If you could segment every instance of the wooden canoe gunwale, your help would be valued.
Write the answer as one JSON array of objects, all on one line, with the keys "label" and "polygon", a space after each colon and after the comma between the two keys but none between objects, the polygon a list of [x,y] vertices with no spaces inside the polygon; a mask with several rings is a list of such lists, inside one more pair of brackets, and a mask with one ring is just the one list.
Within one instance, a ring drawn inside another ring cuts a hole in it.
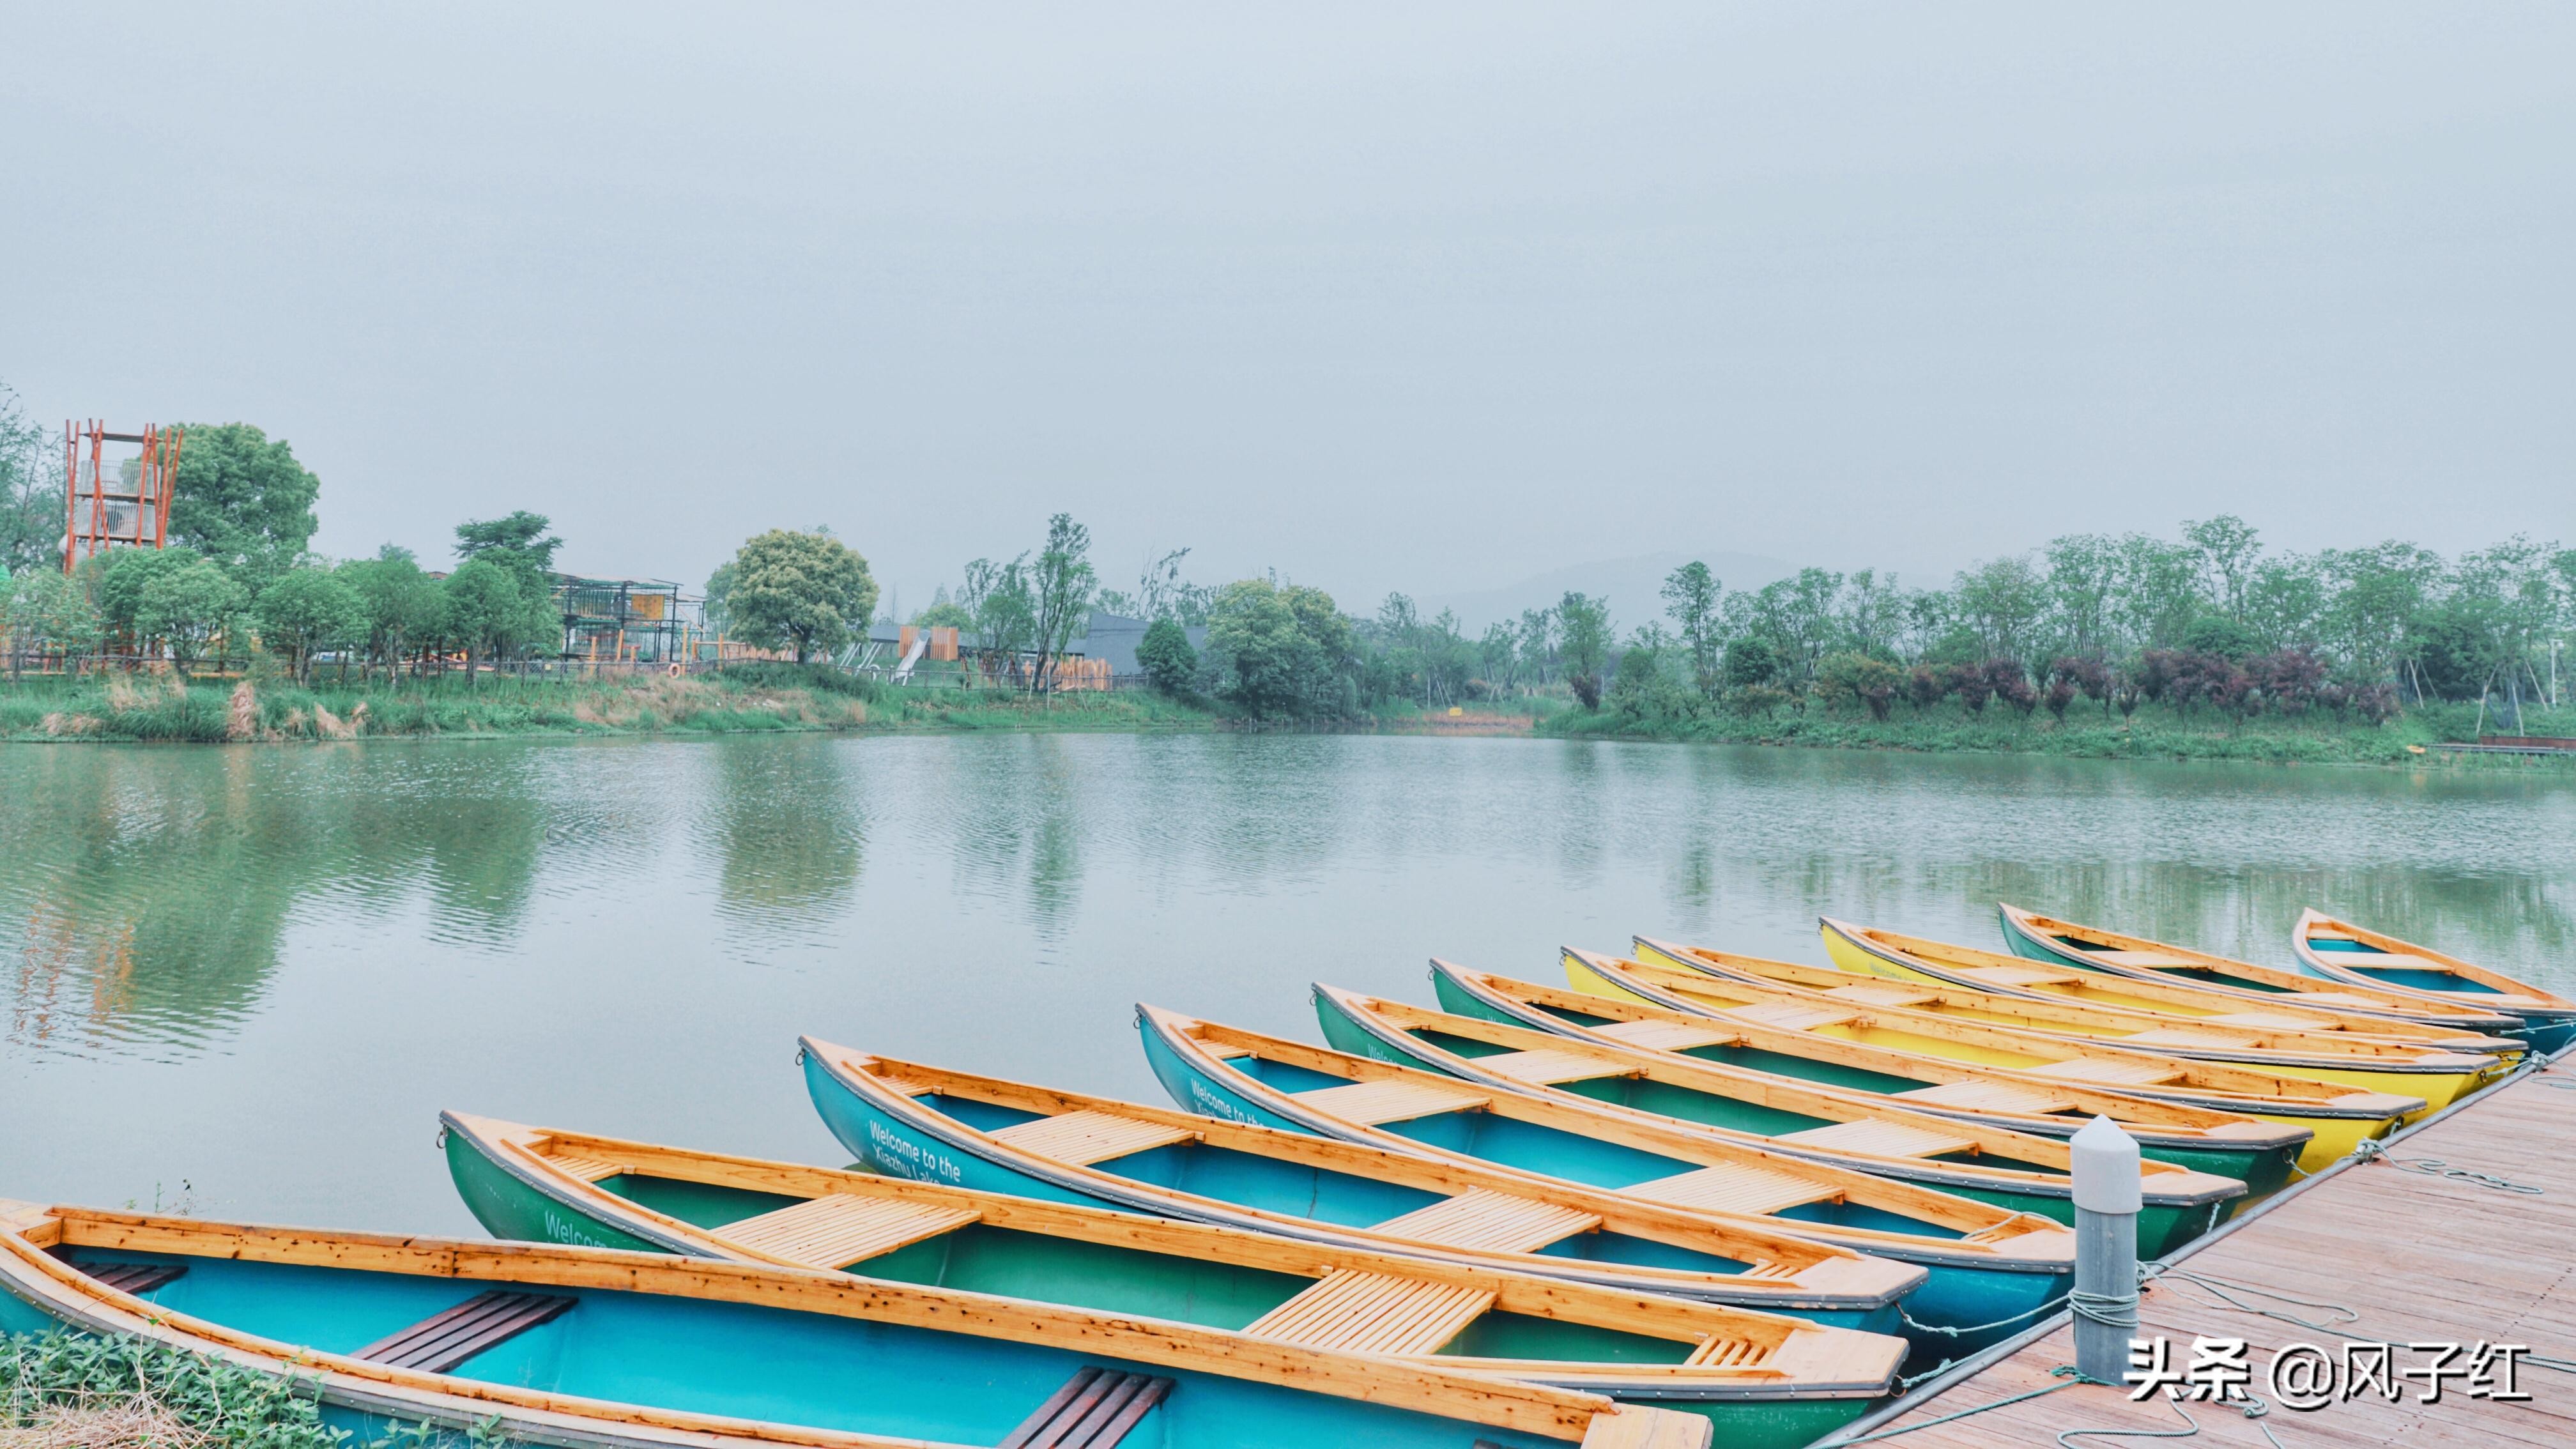
[{"label": "wooden canoe gunwale", "polygon": [[[2496,1039],[2495,1029],[2512,1025],[2510,1017],[2435,997],[2409,1004],[2399,990],[2367,982],[2315,978],[2178,945],[2070,921],[1998,901],[1998,918],[2006,935],[2018,934],[2042,950],[2055,950],[2045,938],[2066,935],[2119,950],[2169,955],[2207,969],[2275,983],[2285,988],[2275,993],[2211,982],[2178,980],[2150,967],[2133,966],[2116,960],[2090,961],[2079,967],[2130,980],[2204,992],[2273,1008],[2287,1006],[2301,1013],[2319,1013],[2348,1020],[2350,1030],[2432,1043],[2449,1050],[2520,1051],[2522,1042]],[[2312,1004],[2302,998],[2324,987],[2389,998],[2384,1010]]]},{"label": "wooden canoe gunwale", "polygon": [[[1746,1162],[1803,1175],[1834,1187],[1839,1198],[1941,1225],[1964,1235],[1957,1241],[1870,1229],[1795,1223],[1796,1228],[1867,1246],[1873,1252],[1904,1251],[1927,1262],[1941,1256],[1962,1266],[2005,1266],[2053,1261],[2025,1259],[2009,1251],[2017,1241],[2052,1242],[2067,1229],[2052,1220],[1833,1163],[1710,1136],[1645,1114],[1611,1118],[1590,1108],[1528,1093],[1496,1093],[1484,1109],[1531,1124],[1578,1133],[1694,1163]],[[1309,1045],[1151,1007],[1141,1008],[1153,1030],[1229,1080],[1229,1084],[1283,1115],[1357,1142],[1385,1142],[1392,1153],[1466,1165],[1477,1170],[1561,1190],[1572,1185],[1588,1199],[1603,1195],[1635,1203],[1621,1193],[1590,1189],[1539,1172],[1471,1158],[1314,1109],[1297,1098],[1225,1067],[1203,1044],[1209,1042],[1261,1053],[1288,1064],[1362,1080],[1417,1079],[1456,1083],[1424,1069]],[[1773,1230],[1794,1225],[1781,1220],[1684,1210],[1716,1221],[1749,1222]]]},{"label": "wooden canoe gunwale", "polygon": [[[2206,1048],[2167,1043],[2150,1044],[2149,1050],[2176,1057],[2217,1056],[2230,1061],[2259,1062],[2284,1069],[2347,1070],[2399,1075],[2455,1076],[2494,1068],[2493,1055],[2484,1051],[2455,1051],[2418,1042],[2330,1033],[2310,1033],[2210,1023],[2201,1018],[2079,1001],[2035,990],[1988,984],[1957,976],[1950,957],[1992,957],[1995,963],[2027,968],[2034,964],[2021,958],[1827,918],[1819,920],[1826,934],[1902,970],[1928,975],[1945,984],[2007,998],[2062,1007],[2069,1012],[2140,1020],[2151,1030],[2177,1027],[2247,1037],[2249,1045]],[[2121,976],[2121,988],[2192,990],[2167,983],[2138,982]]]},{"label": "wooden canoe gunwale", "polygon": [[1635,1396],[1696,1394],[1711,1389],[1777,1397],[1884,1392],[1884,1380],[1799,1381],[1771,1360],[1799,1334],[1830,1340],[1849,1334],[1754,1310],[1360,1248],[1327,1245],[1213,1224],[1194,1223],[829,1169],[686,1151],[654,1144],[564,1132],[447,1112],[441,1118],[526,1183],[575,1210],[597,1214],[632,1232],[636,1223],[655,1222],[699,1256],[733,1256],[803,1269],[812,1265],[756,1257],[716,1229],[695,1228],[556,1168],[528,1142],[556,1141],[655,1176],[795,1196],[815,1188],[969,1210],[990,1226],[1313,1278],[1355,1270],[1489,1293],[1493,1309],[1696,1344],[1718,1334],[1760,1346],[1764,1359],[1727,1365],[1591,1365],[1579,1361],[1423,1359],[1415,1360]]},{"label": "wooden canoe gunwale", "polygon": [[[2327,915],[2313,907],[2305,909],[2293,928],[2292,943],[2300,958],[2331,974],[2326,978],[2338,985],[2350,985],[2403,995],[2429,1003],[2475,1010],[2456,994],[2385,984],[2336,969],[2335,953],[2318,952],[2310,943],[2310,932],[2319,927],[2337,931],[2383,952],[2423,957],[2498,992],[2501,999],[2498,1009],[2507,1015],[2548,1020],[2576,1017],[2576,1002],[2485,966]],[[2509,1007],[2502,1002],[2519,1003]]]},{"label": "wooden canoe gunwale", "polygon": [[[1566,1440],[1581,1440],[1595,1419],[1617,1407],[1601,1395],[1384,1358],[1364,1358],[1152,1320],[814,1271],[610,1249],[458,1240],[239,1224],[56,1206],[53,1244],[440,1277],[667,1296],[818,1313],[1012,1341],[1029,1341],[1366,1401]],[[47,1254],[22,1231],[0,1232],[0,1284],[55,1317],[123,1319],[112,1330],[248,1356],[262,1369],[305,1368],[414,1393],[565,1414],[604,1424],[635,1424],[714,1435],[720,1439],[867,1447],[923,1441],[635,1405],[389,1367],[245,1333],[119,1293]]]},{"label": "wooden canoe gunwale", "polygon": [[[2007,1081],[2014,1086],[2027,1086],[1975,1064],[1772,1027],[1720,1013],[1651,1001],[1626,1001],[1475,971],[1435,958],[1432,969],[1502,1007],[1517,999],[1544,1016],[1548,1007],[1640,1021],[1705,1022],[1724,1029],[1734,1041],[1763,1050],[1944,1083]],[[2265,1122],[2249,1115],[2065,1082],[2048,1089],[2079,1111],[2110,1116],[2135,1138],[2171,1146],[2255,1150],[2305,1141],[2312,1133]],[[1560,954],[1596,972],[1615,958],[1568,946]],[[1976,1112],[2009,1127],[2015,1119],[2039,1123],[2035,1115],[1980,1107]],[[1910,1109],[1953,1120],[1957,1113],[1922,1105]],[[1587,1031],[1569,1021],[1564,1027],[1573,1034]]]},{"label": "wooden canoe gunwale", "polygon": [[[1070,1166],[1014,1148],[885,1087],[876,1072],[916,1087],[1044,1114],[1099,1109],[1195,1127],[1209,1143],[1349,1174],[1371,1175],[1449,1196],[1480,1188],[1580,1209],[1620,1232],[1748,1262],[1771,1261],[1795,1266],[1791,1278],[1761,1280],[1784,1304],[1825,1309],[1858,1306],[1853,1296],[1831,1288],[1800,1286],[1810,1274],[1826,1279],[1870,1261],[1861,1248],[1788,1231],[1774,1221],[1658,1204],[1446,1154],[1387,1135],[1386,1144],[1283,1130],[972,1074],[865,1053],[806,1036],[801,1047],[844,1089],[953,1150],[1002,1161],[1055,1187],[1093,1195],[1173,1204],[1164,1213],[1331,1242],[1377,1237],[1371,1230],[1311,1222],[1138,1182],[1086,1166]],[[1528,1257],[1534,1270],[1550,1275],[1587,1275],[1597,1284],[1667,1293],[1705,1291],[1741,1281],[1743,1276],[1674,1269],[1623,1271],[1624,1265]],[[1492,1262],[1498,1254],[1388,1238],[1379,1244],[1384,1251],[1449,1261]],[[1990,1245],[1966,1243],[1956,1255],[1961,1261],[2015,1268],[2023,1264]],[[1861,1229],[1840,1231],[1837,1239],[1895,1241],[1900,1236]],[[2065,1271],[2041,1262],[2032,1271]]]},{"label": "wooden canoe gunwale", "polygon": [[[1835,1095],[1741,1080],[1764,1075],[1667,1054],[1649,1054],[1456,1015],[1317,984],[1316,993],[1336,1000],[1366,1028],[1402,1032],[1415,1026],[1528,1050],[1565,1051],[1624,1069],[1622,1074],[1762,1104],[1834,1120],[1884,1122],[1967,1140],[1984,1151],[2071,1169],[2071,1148],[2066,1141],[1923,1113],[1836,1100]],[[1985,1187],[2057,1195],[2071,1195],[2071,1179],[2065,1176],[1983,1165],[1851,1151],[1808,1151],[1789,1143],[1580,1097],[1575,1099],[1609,1117],[1670,1122],[1685,1132],[1761,1146],[1788,1156],[1933,1179],[1937,1186]],[[2141,1163],[2149,1202],[2195,1207],[2244,1195],[2243,1182],[2148,1158]],[[1477,1070],[1480,1059],[1442,1052],[1469,1081],[1543,1097],[1570,1094],[1544,1083],[1527,1083]],[[2175,1188],[2164,1187],[2158,1179],[2174,1180]]]},{"label": "wooden canoe gunwale", "polygon": [[[1950,1005],[2002,1014],[2044,1016],[2049,1005],[1935,981],[1888,982],[1879,978],[1638,937],[1635,945],[1679,964],[1668,968],[1632,957],[1623,964],[1650,973],[1667,969],[1713,983],[1721,989],[1839,1010],[1856,1023],[1888,1025],[1966,1046],[2006,1050],[2047,1060],[2153,1061],[2177,1084],[2130,1086],[2125,1092],[2175,1098],[2230,1111],[2347,1120],[2391,1119],[2424,1106],[2424,1101],[2303,1078],[2281,1076],[2196,1057],[2185,1057],[2034,1027],[1962,1019],[1937,1012],[1837,997],[1823,987],[1793,984],[1793,980],[1839,978],[1837,985],[1898,984]],[[2054,1087],[2057,1078],[2016,1068],[1978,1064],[1980,1068]],[[1783,981],[1762,973],[1773,968],[1793,975]]]}]

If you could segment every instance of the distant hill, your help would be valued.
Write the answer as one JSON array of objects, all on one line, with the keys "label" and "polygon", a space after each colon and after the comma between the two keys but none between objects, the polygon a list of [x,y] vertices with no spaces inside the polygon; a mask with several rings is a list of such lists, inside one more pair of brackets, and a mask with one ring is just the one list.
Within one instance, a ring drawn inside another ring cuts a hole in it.
[{"label": "distant hill", "polygon": [[1570,565],[1494,589],[1423,597],[1416,602],[1426,618],[1445,608],[1455,611],[1467,633],[1478,633],[1495,621],[1517,619],[1524,610],[1552,606],[1569,590],[1608,598],[1614,622],[1621,632],[1664,613],[1660,590],[1669,573],[1696,558],[1706,562],[1728,590],[1756,588],[1795,573],[1791,566],[1774,558],[1734,553],[1690,554],[1671,552]]}]

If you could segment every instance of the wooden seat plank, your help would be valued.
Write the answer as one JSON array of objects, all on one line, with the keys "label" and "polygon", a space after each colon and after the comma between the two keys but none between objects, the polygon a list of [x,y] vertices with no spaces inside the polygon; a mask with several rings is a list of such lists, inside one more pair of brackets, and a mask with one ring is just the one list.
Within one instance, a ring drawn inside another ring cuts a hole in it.
[{"label": "wooden seat plank", "polygon": [[1857,1013],[1824,1006],[1782,1002],[1735,1009],[1731,1014],[1749,1021],[1786,1030],[1808,1030],[1850,1022]]},{"label": "wooden seat plank", "polygon": [[999,1449],[1112,1449],[1173,1389],[1174,1379],[1087,1366],[1074,1374],[1070,1380],[1000,1442]]},{"label": "wooden seat plank", "polygon": [[1479,1188],[1462,1193],[1375,1225],[1373,1232],[1446,1246],[1508,1252],[1528,1252],[1598,1226],[1602,1219],[1584,1211]]},{"label": "wooden seat plank", "polygon": [[1486,1311],[1496,1299],[1492,1291],[1371,1272],[1338,1269],[1258,1318],[1244,1330],[1247,1334],[1335,1351],[1395,1355],[1417,1355],[1435,1352]]},{"label": "wooden seat plank", "polygon": [[1963,1111],[2006,1112],[2024,1114],[2047,1114],[2071,1110],[2072,1102],[2061,1096],[2026,1084],[1970,1079],[1892,1094],[1895,1100]]},{"label": "wooden seat plank", "polygon": [[1934,1131],[1907,1123],[1857,1119],[1780,1135],[1771,1139],[1780,1145],[1823,1149],[1888,1157],[1927,1158],[1974,1148],[1974,1139]]},{"label": "wooden seat plank", "polygon": [[1043,1117],[998,1129],[990,1134],[994,1139],[1019,1150],[1050,1159],[1080,1165],[1089,1165],[1195,1137],[1189,1129],[1087,1109]]},{"label": "wooden seat plank", "polygon": [[1759,1216],[1839,1196],[1839,1189],[1786,1171],[1750,1164],[1726,1163],[1701,1168],[1623,1188],[1625,1194],[1650,1201],[1702,1211]]},{"label": "wooden seat plank", "polygon": [[1641,1049],[1680,1052],[1734,1041],[1738,1035],[1714,1023],[1708,1025],[1679,1021],[1639,1020],[1608,1023],[1592,1029],[1598,1034]]},{"label": "wooden seat plank", "polygon": [[982,1215],[973,1208],[932,1206],[899,1200],[828,1194],[714,1229],[726,1241],[765,1254],[822,1269],[840,1268],[974,1222]]},{"label": "wooden seat plank", "polygon": [[1338,1119],[1372,1126],[1450,1111],[1484,1107],[1491,1097],[1470,1088],[1400,1078],[1360,1082],[1296,1093],[1296,1100]]},{"label": "wooden seat plank", "polygon": [[186,1274],[188,1266],[181,1264],[130,1263],[74,1263],[73,1266],[103,1286],[138,1297],[151,1292]]},{"label": "wooden seat plank", "polygon": [[597,1182],[623,1174],[627,1170],[624,1164],[567,1153],[548,1153],[543,1160],[556,1169],[584,1182]]},{"label": "wooden seat plank", "polygon": [[1606,1061],[1584,1054],[1553,1049],[1536,1049],[1503,1053],[1476,1059],[1477,1067],[1509,1080],[1530,1085],[1552,1085],[1567,1082],[1630,1074],[1634,1070],[1614,1061]]},{"label": "wooden seat plank", "polygon": [[444,1374],[480,1353],[556,1318],[576,1305],[574,1296],[491,1289],[356,1351],[351,1357],[394,1367]]}]

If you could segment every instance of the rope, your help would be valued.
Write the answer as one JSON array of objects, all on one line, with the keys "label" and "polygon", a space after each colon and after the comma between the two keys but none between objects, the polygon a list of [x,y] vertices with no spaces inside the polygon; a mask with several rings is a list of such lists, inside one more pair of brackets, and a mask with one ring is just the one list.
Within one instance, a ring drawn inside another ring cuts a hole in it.
[{"label": "rope", "polygon": [[1813,1449],[1842,1449],[1908,1434],[2046,1395],[2082,1383],[2101,1385],[2101,1381],[2084,1376],[2071,1365],[2060,1365],[2050,1370],[2050,1374],[2061,1381],[1972,1408],[1925,1421],[1852,1438],[1832,1440],[1815,1445]]},{"label": "rope", "polygon": [[1954,1338],[1979,1333],[2024,1321],[2043,1313],[2052,1311],[2068,1302],[2067,1296],[2048,1299],[2023,1312],[1988,1323],[1955,1327],[1927,1324],[1914,1319],[1903,1303],[1899,1303],[1900,1318],[1907,1329],[1920,1334]]},{"label": "rope", "polygon": [[[2224,1308],[2285,1322],[2314,1332],[2335,1333],[2361,1319],[2358,1311],[2340,1304],[2309,1299],[2168,1266],[2158,1261],[2140,1264],[2139,1275],[2142,1285],[2167,1279],[2192,1285],[2210,1294],[2215,1301],[2199,1300],[2203,1306]],[[2237,1294],[2270,1299],[2307,1308],[2325,1310],[2336,1317],[2327,1322],[2318,1322],[2276,1310],[2259,1307],[2238,1299]]]},{"label": "rope", "polygon": [[2075,1316],[2108,1327],[2131,1330],[2138,1326],[2139,1291],[2133,1288],[2125,1293],[2097,1294],[2076,1289],[2070,1292],[2068,1302]]},{"label": "rope", "polygon": [[[2077,1428],[2060,1431],[2055,1438],[2062,1449],[2074,1449],[2072,1441],[2077,1438],[2160,1439],[2197,1437],[2201,1428],[2183,1406],[2180,1400],[2168,1397],[2167,1401],[2187,1426],[2179,1430],[2126,1430],[2107,1428]],[[2256,1421],[2256,1426],[2274,1449],[2284,1448],[2264,1420],[2271,1408],[2261,1397],[2249,1395],[2244,1401],[2243,1417]]]},{"label": "rope", "polygon": [[2365,1139],[2357,1145],[2351,1155],[2364,1161],[2384,1161],[2404,1171],[2471,1183],[2480,1186],[2528,1195],[2542,1195],[2546,1189],[2536,1185],[2522,1184],[2491,1175],[2453,1166],[2441,1159],[2423,1158],[2400,1158],[2390,1155],[2383,1144],[2375,1140]]}]

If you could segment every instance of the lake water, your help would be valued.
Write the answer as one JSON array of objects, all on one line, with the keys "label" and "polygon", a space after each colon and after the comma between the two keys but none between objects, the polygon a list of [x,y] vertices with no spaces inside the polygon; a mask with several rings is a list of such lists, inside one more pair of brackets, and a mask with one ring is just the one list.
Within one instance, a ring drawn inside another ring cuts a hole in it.
[{"label": "lake water", "polygon": [[1554,982],[1558,943],[1622,949],[1639,932],[1818,962],[1821,912],[1994,947],[1997,899],[2285,965],[2288,924],[2307,903],[2564,988],[2576,982],[2576,779],[2556,772],[2381,772],[1486,739],[1205,735],[794,737],[668,741],[382,742],[300,748],[0,746],[0,1195],[386,1229],[474,1232],[431,1145],[440,1107],[709,1148],[837,1163],[845,1158],[809,1111],[791,1058],[799,1032],[940,1064],[1161,1102],[1131,1029],[1134,1001],[1313,1038],[1306,987],[1317,979],[1427,1001],[1426,957]]}]

